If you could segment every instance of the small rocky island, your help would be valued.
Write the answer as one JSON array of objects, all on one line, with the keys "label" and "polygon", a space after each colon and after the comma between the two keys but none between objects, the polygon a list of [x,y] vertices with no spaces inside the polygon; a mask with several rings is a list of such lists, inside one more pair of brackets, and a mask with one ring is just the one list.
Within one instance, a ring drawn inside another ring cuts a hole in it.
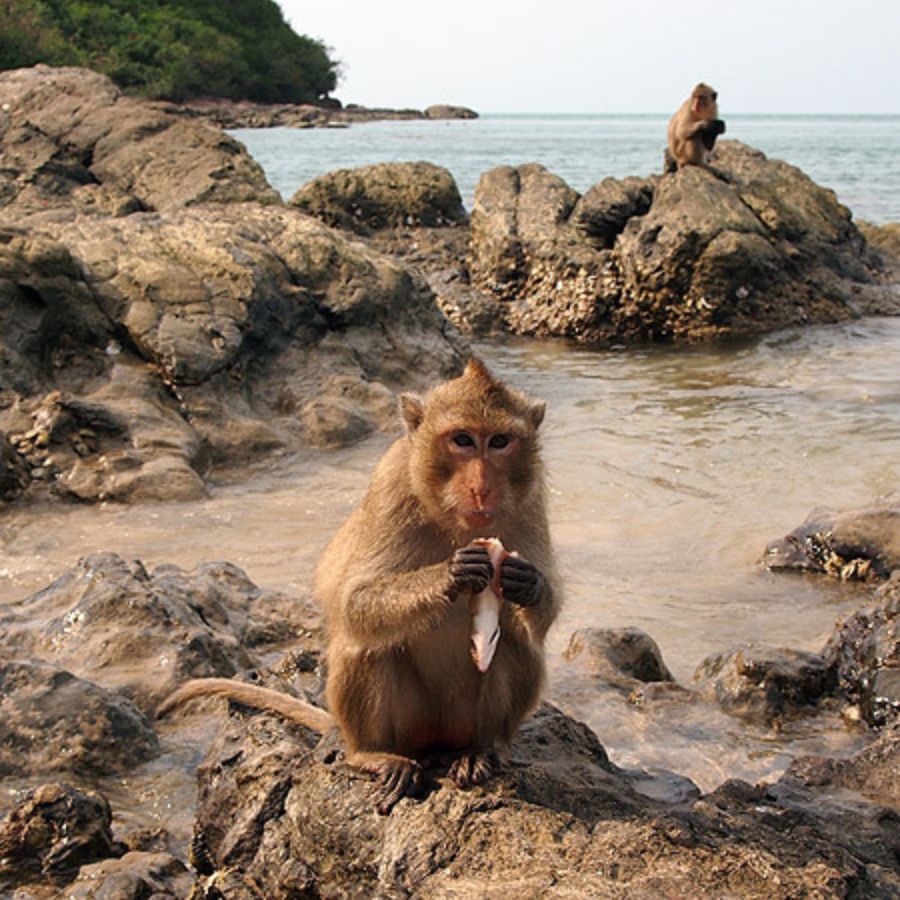
[{"label": "small rocky island", "polygon": [[[0,514],[12,504],[186,499],[205,495],[210,472],[287,449],[338,447],[395,427],[395,394],[458,373],[468,353],[468,334],[552,335],[596,346],[698,341],[900,310],[892,243],[877,229],[861,233],[844,207],[796,168],[732,141],[717,145],[714,169],[601,182],[581,196],[541,166],[501,167],[484,173],[469,215],[449,172],[424,162],[329,173],[283,202],[242,146],[208,119],[125,97],[104,77],[86,70],[38,68],[0,73]],[[573,679],[619,691],[634,701],[713,705],[739,721],[783,722],[828,707],[868,736],[863,749],[849,758],[802,757],[774,783],[727,782],[705,794],[683,775],[617,768],[591,730],[548,702],[521,730],[505,773],[485,788],[458,791],[436,770],[423,798],[402,800],[389,817],[371,810],[370,782],[342,765],[340,743],[259,713],[211,702],[161,723],[153,718],[158,701],[187,678],[210,675],[250,678],[315,700],[321,690],[321,619],[309,597],[266,592],[227,561],[186,570],[90,551],[45,591],[0,601],[0,767],[8,797],[0,809],[0,890],[22,897],[166,897],[431,896],[766,897],[900,897],[900,642],[900,501],[895,495],[862,510],[817,510],[792,533],[760,550],[767,566],[860,582],[865,600],[817,653],[758,645],[723,648],[703,662],[692,685],[676,684],[651,637],[632,629],[573,634],[567,656]],[[201,764],[193,842],[116,821],[117,805],[96,786],[141,764],[180,766],[199,717],[217,731]]]}]

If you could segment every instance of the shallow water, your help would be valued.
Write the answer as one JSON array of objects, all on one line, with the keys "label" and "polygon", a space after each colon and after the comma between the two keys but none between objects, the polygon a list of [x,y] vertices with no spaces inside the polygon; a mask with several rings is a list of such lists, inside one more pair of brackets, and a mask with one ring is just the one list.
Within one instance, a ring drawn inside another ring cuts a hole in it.
[{"label": "shallow water", "polygon": [[[815,506],[858,508],[900,486],[900,317],[791,331],[750,341],[699,348],[594,352],[554,341],[482,341],[475,348],[497,373],[549,405],[544,434],[554,536],[566,584],[566,608],[550,637],[550,697],[593,726],[615,762],[628,766],[663,767],[688,775],[708,790],[730,775],[753,779],[775,777],[796,753],[816,751],[849,753],[862,738],[826,716],[798,723],[782,734],[751,728],[708,709],[667,702],[637,710],[617,694],[592,690],[571,677],[561,654],[575,628],[639,626],[654,636],[671,671],[686,687],[705,656],[748,640],[819,651],[838,617],[865,601],[865,590],[819,578],[769,574],[758,564],[766,544],[800,524]],[[86,553],[108,549],[151,566],[168,561],[187,567],[215,559],[236,562],[258,585],[303,596],[310,588],[312,566],[321,547],[359,498],[387,439],[380,436],[349,450],[283,456],[220,479],[204,502],[128,507],[118,505],[15,507],[0,521],[0,602],[12,602],[42,588]],[[141,776],[146,802],[171,810],[173,783],[158,760]],[[191,780],[176,780],[180,799],[190,795]]]}]

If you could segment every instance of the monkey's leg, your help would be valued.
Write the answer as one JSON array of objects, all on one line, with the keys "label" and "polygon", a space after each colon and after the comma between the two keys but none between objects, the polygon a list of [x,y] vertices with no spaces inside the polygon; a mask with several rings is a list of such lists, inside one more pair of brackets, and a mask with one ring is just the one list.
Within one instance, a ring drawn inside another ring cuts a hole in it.
[{"label": "monkey's leg", "polygon": [[499,770],[501,763],[498,753],[493,749],[482,749],[478,750],[465,752],[454,760],[448,771],[448,776],[458,787],[463,788],[483,784]]},{"label": "monkey's leg", "polygon": [[377,752],[357,751],[347,755],[347,764],[376,775],[378,784],[375,795],[375,804],[377,812],[382,815],[388,815],[396,803],[405,796],[414,796],[422,786],[423,774],[421,767],[415,760],[396,754]]}]

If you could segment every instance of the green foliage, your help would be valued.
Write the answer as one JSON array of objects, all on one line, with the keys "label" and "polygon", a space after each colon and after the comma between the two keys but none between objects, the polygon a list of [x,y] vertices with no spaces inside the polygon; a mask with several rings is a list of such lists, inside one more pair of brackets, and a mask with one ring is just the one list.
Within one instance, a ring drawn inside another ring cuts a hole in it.
[{"label": "green foliage", "polygon": [[201,96],[247,99],[262,102],[314,102],[335,89],[338,68],[321,42],[293,33],[274,0],[25,0],[0,0],[0,69],[13,68],[43,62],[53,65],[83,65],[105,73],[129,92],[178,101]]}]

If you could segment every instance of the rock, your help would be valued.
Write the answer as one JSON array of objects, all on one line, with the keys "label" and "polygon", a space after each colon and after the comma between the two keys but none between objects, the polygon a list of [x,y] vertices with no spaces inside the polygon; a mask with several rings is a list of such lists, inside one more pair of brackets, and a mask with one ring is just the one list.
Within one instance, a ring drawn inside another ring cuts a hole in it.
[{"label": "rock", "polygon": [[467,223],[468,219],[456,184],[448,169],[425,162],[399,162],[378,164],[351,169],[337,170],[314,179],[301,187],[290,200],[291,204],[331,226],[364,235],[379,229],[402,226],[437,226]]},{"label": "rock", "polygon": [[8,661],[0,665],[0,693],[2,709],[0,720],[0,776],[44,774],[72,772],[82,775],[124,771],[157,754],[159,749],[156,735],[146,719],[130,701],[57,667],[33,663]]},{"label": "rock", "polygon": [[768,569],[804,571],[826,574],[845,580],[876,580],[885,578],[900,565],[900,498],[893,494],[865,508],[846,511],[815,509],[805,522],[785,537],[768,545],[763,560]]},{"label": "rock", "polygon": [[494,897],[513,893],[525,897],[753,897],[838,896],[852,890],[863,896],[877,896],[900,885],[889,821],[854,809],[833,829],[826,817],[802,810],[797,792],[784,802],[766,788],[735,781],[705,797],[670,806],[639,795],[631,786],[633,777],[612,765],[591,731],[546,705],[520,730],[507,771],[487,787],[461,791],[440,778],[420,799],[403,799],[389,816],[378,816],[371,807],[371,783],[341,766],[333,736],[320,742],[263,714],[233,721],[211,749],[201,770],[196,845],[204,851],[197,896],[212,898],[227,885],[227,896],[253,898],[265,896]]},{"label": "rock", "polygon": [[587,343],[703,340],[725,335],[754,334],[798,324],[840,321],[862,314],[900,312],[900,297],[887,283],[881,262],[870,249],[832,192],[816,185],[798,169],[733,141],[717,144],[714,169],[688,167],[663,177],[606,179],[581,197],[541,166],[499,167],[483,174],[477,187],[472,215],[472,277],[475,284],[502,302],[506,327],[516,333],[567,337]]},{"label": "rock", "polygon": [[466,107],[446,104],[435,104],[425,108],[425,117],[429,119],[473,119],[478,118],[478,113],[471,109]]},{"label": "rock", "polygon": [[859,221],[857,226],[867,242],[881,257],[886,267],[894,279],[900,279],[900,223],[889,223],[878,225],[869,222]]},{"label": "rock", "polygon": [[0,119],[0,152],[5,160],[0,179],[0,207],[40,208],[63,200],[82,210],[123,215],[138,209],[163,210],[204,202],[229,203],[251,200],[274,203],[281,199],[267,183],[261,168],[239,143],[211,125],[170,114],[161,107],[124,96],[109,78],[86,69],[38,67],[0,72],[0,93],[5,101]]},{"label": "rock", "polygon": [[29,475],[23,457],[16,452],[5,433],[0,432],[0,508],[4,502],[12,501],[29,482]]},{"label": "rock", "polygon": [[376,431],[397,428],[395,391],[421,388],[457,372],[465,348],[439,311],[423,277],[353,242],[293,209],[233,203],[214,210],[196,207],[160,215],[143,213],[117,218],[24,219],[0,241],[0,318],[9,326],[0,333],[0,386],[16,399],[0,413],[0,428],[51,437],[34,452],[44,480],[53,492],[81,500],[189,499],[203,496],[209,465],[241,462],[276,448],[346,444]]},{"label": "rock", "polygon": [[593,677],[605,683],[633,688],[636,682],[670,682],[675,681],[665,664],[658,646],[653,638],[638,628],[629,627],[617,629],[586,628],[577,630],[571,637],[563,656],[569,662],[577,662],[581,668]]},{"label": "rock", "polygon": [[188,896],[195,878],[182,861],[167,853],[152,853],[136,851],[127,853],[118,859],[107,859],[81,867],[78,877],[66,887],[66,900],[105,900],[110,897],[119,900],[169,900],[179,900]]},{"label": "rock", "polygon": [[571,216],[572,225],[598,250],[612,249],[617,238],[631,219],[642,216],[649,212],[658,178],[646,178],[629,177],[622,180],[607,178],[590,188],[577,202]]},{"label": "rock", "polygon": [[823,656],[836,674],[840,695],[849,705],[848,714],[853,718],[861,718],[870,725],[881,726],[900,717],[900,572],[895,572],[890,581],[879,588],[874,597],[874,605],[853,613],[837,624],[823,651]]},{"label": "rock", "polygon": [[867,797],[875,803],[900,811],[900,723],[896,723],[891,727],[887,728],[876,740],[850,758],[828,758],[817,756],[803,756],[794,760],[783,777],[784,781],[817,787],[848,788]]},{"label": "rock", "polygon": [[700,664],[694,677],[706,699],[717,702],[725,712],[748,720],[770,723],[812,707],[835,686],[834,672],[822,656],[804,651],[758,645],[744,645],[709,657]]},{"label": "rock", "polygon": [[[207,563],[187,572],[174,565],[161,565],[149,573],[139,561],[129,563],[113,553],[97,553],[82,560],[53,584],[12,608],[13,615],[0,623],[0,646],[18,655],[32,655],[130,697],[140,708],[151,714],[159,701],[187,678],[206,676],[228,677],[261,664],[253,652],[290,642],[296,650],[318,646],[320,617],[311,601],[296,600],[259,590],[238,567],[227,563]],[[45,623],[42,629],[33,628],[35,619]]]},{"label": "rock", "polygon": [[0,888],[11,888],[35,878],[71,880],[80,866],[98,860],[120,855],[125,849],[113,839],[111,828],[111,809],[103,794],[79,790],[61,782],[42,785],[29,792],[0,823]]}]

